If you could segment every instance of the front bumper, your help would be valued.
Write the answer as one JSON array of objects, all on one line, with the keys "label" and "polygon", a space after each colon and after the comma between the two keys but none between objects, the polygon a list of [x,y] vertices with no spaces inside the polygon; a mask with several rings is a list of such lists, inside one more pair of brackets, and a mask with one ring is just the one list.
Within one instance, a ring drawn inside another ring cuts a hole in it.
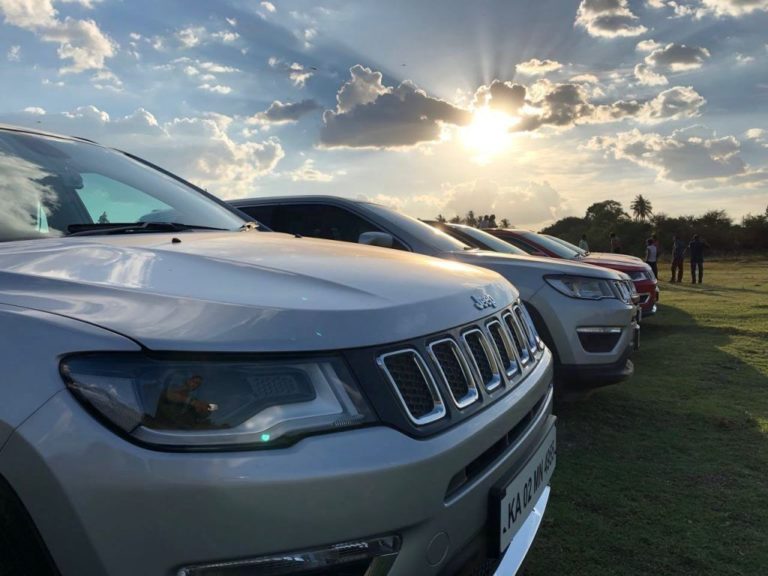
[{"label": "front bumper", "polygon": [[[569,386],[573,383],[579,387],[600,386],[619,382],[630,377],[634,370],[629,360],[637,340],[637,309],[635,305],[615,299],[607,299],[596,301],[580,300],[566,297],[548,287],[536,294],[530,303],[536,311],[533,317],[539,316],[542,326],[538,328],[548,346],[555,348],[557,357],[556,376],[558,381]],[[592,337],[583,332],[591,329],[617,329],[618,333],[608,347],[604,346],[605,340],[595,341],[599,336]]]},{"label": "front bumper", "polygon": [[[148,450],[121,439],[98,423],[64,390],[52,398],[18,429],[0,453],[0,472],[13,485],[33,519],[63,576],[133,576],[140,574],[171,576],[182,566],[256,557],[292,550],[308,549],[380,535],[398,534],[403,544],[389,576],[449,574],[463,549],[488,533],[488,495],[492,485],[524,465],[556,422],[551,413],[552,356],[546,352],[535,369],[513,391],[473,417],[431,438],[416,440],[388,427],[372,427],[307,438],[289,448],[251,452],[170,453]],[[448,495],[448,484],[457,473],[490,452],[541,399],[545,398],[529,426],[465,485]],[[514,565],[529,546],[539,525],[529,519],[503,560]]]}]

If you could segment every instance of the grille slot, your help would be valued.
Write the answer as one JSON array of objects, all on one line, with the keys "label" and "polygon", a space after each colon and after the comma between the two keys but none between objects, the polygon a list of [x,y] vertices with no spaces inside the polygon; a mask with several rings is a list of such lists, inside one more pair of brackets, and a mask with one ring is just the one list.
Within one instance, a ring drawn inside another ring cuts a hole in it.
[{"label": "grille slot", "polygon": [[487,339],[481,330],[474,329],[464,333],[463,338],[470,352],[469,356],[486,389],[492,391],[498,388],[501,383],[501,377],[492,351]]},{"label": "grille slot", "polygon": [[416,425],[424,425],[445,417],[446,411],[443,401],[431,375],[419,353],[415,350],[409,349],[382,355],[377,361],[385,373],[406,410],[409,417]]},{"label": "grille slot", "polygon": [[505,323],[514,342],[515,347],[521,362],[524,365],[528,364],[531,359],[531,355],[528,349],[526,338],[523,333],[522,328],[517,320],[510,311],[502,316]]},{"label": "grille slot", "polygon": [[508,337],[501,324],[498,320],[493,320],[488,325],[488,330],[491,336],[493,342],[498,353],[502,368],[510,380],[518,371],[518,365],[514,354],[513,347]]},{"label": "grille slot", "polygon": [[463,408],[475,402],[479,396],[475,383],[463,354],[456,343],[451,339],[443,339],[429,345],[429,351],[457,407]]},{"label": "grille slot", "polygon": [[519,323],[522,329],[529,348],[532,354],[538,347],[538,345],[536,333],[529,318],[523,309],[520,305],[515,305],[513,309]]}]

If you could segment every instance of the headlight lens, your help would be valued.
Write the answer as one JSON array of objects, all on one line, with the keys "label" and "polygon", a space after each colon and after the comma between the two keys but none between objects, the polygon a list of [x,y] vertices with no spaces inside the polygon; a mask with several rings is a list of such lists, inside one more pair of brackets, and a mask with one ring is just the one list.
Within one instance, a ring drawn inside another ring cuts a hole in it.
[{"label": "headlight lens", "polygon": [[567,296],[575,298],[597,300],[605,298],[615,298],[615,294],[612,289],[609,281],[604,279],[588,277],[560,275],[556,276],[546,276],[545,280],[554,288]]},{"label": "headlight lens", "polygon": [[193,448],[246,445],[264,447],[283,445],[296,437],[319,431],[332,430],[369,423],[375,420],[372,412],[342,361],[336,357],[271,361],[237,360],[197,360],[157,359],[138,354],[88,354],[65,358],[61,364],[61,372],[68,387],[75,396],[114,426],[138,440],[150,444]]},{"label": "headlight lens", "polygon": [[638,281],[649,280],[650,276],[645,272],[641,271],[634,271],[632,272],[628,272],[628,274],[633,281]]}]

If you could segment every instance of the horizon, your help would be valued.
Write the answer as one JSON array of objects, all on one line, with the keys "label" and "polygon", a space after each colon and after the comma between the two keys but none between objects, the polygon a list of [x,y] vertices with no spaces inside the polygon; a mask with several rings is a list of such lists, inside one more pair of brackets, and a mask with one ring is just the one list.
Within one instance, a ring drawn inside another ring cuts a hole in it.
[{"label": "horizon", "polygon": [[186,0],[117,2],[113,0],[0,0],[0,74],[7,89],[0,107],[0,122],[84,137],[141,155],[225,199],[264,195],[329,194],[377,201],[421,218],[463,216],[470,209],[509,219],[514,225],[538,230],[568,216],[582,217],[589,205],[609,198],[626,207],[639,193],[652,201],[654,211],[674,217],[724,210],[737,224],[747,214],[765,214],[768,193],[768,0],[643,0],[551,0],[529,5],[499,1],[356,2],[295,0],[203,2]]}]

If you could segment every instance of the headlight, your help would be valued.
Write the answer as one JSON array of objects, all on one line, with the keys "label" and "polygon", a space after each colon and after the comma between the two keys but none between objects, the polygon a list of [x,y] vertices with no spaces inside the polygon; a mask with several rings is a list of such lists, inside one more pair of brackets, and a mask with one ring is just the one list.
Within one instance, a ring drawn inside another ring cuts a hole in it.
[{"label": "headlight", "polygon": [[605,298],[615,298],[615,294],[611,287],[610,281],[603,279],[588,277],[561,275],[556,276],[546,276],[545,280],[554,288],[567,296],[575,298],[597,300]]},{"label": "headlight", "polygon": [[641,271],[632,271],[634,272],[629,272],[627,273],[633,281],[637,281],[650,280],[650,276],[645,272]]},{"label": "headlight", "polygon": [[140,441],[154,445],[199,448],[243,445],[265,447],[284,444],[301,435],[370,423],[375,420],[372,412],[342,361],[334,357],[262,361],[249,359],[189,360],[149,358],[143,354],[80,354],[64,359],[61,364],[61,372],[68,387],[76,397],[114,427]]}]

